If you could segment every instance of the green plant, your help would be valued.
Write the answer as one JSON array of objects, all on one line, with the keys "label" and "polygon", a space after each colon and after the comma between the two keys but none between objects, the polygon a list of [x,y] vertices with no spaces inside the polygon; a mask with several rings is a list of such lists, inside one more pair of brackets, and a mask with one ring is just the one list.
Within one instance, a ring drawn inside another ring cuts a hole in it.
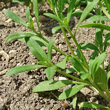
[{"label": "green plant", "polygon": [[[59,25],[53,28],[52,31],[53,34],[60,29],[61,29],[67,44],[71,52],[71,55],[66,54],[55,46],[54,45],[55,38],[54,38],[49,41],[42,35],[41,30],[39,24],[39,15],[38,2],[37,0],[33,0],[33,6],[35,14],[38,30],[36,31],[34,27],[32,17],[31,17],[29,8],[28,7],[26,13],[26,17],[27,21],[26,22],[14,13],[8,10],[4,10],[4,13],[13,20],[18,23],[32,30],[32,32],[26,32],[16,33],[8,36],[6,40],[7,43],[13,40],[19,39],[21,41],[25,42],[34,56],[39,60],[36,65],[29,65],[19,66],[11,69],[5,74],[8,75],[12,75],[26,71],[29,71],[38,68],[45,68],[46,75],[48,79],[48,81],[44,81],[37,85],[33,90],[33,92],[39,92],[56,90],[60,88],[71,84],[73,87],[68,89],[62,93],[60,94],[59,99],[60,100],[66,99],[72,96],[76,96],[73,99],[73,108],[76,109],[77,95],[76,95],[83,87],[87,87],[91,88],[99,93],[103,98],[109,102],[110,100],[110,92],[108,86],[108,82],[110,75],[110,64],[107,71],[105,70],[104,61],[107,55],[106,51],[107,47],[110,42],[110,26],[104,24],[104,21],[110,21],[109,8],[110,3],[108,1],[104,0],[100,1],[101,0],[84,0],[84,2],[87,5],[82,12],[81,10],[76,11],[76,9],[80,7],[81,3],[80,0],[48,0],[48,2],[53,12],[54,13],[44,13],[44,15],[49,17],[57,21]],[[76,38],[77,31],[79,27],[95,27],[96,29],[96,34],[94,43],[83,43],[79,44]],[[54,65],[51,59],[52,57],[52,49],[54,49],[66,57],[62,60],[63,61],[56,63],[58,64]],[[70,17],[78,15],[81,14],[81,16],[77,25],[75,32],[73,34],[72,32],[69,25]],[[102,105],[91,103],[86,102],[82,102],[79,106],[80,107],[97,108],[103,108],[110,109],[109,105],[108,107]],[[71,80],[64,80],[58,81],[52,80],[56,72],[57,72],[61,74],[70,79]],[[67,39],[66,31],[67,31],[73,40],[77,47],[76,54],[75,53],[71,46],[68,37]],[[93,51],[88,63],[82,51],[87,49],[89,49],[93,50]],[[67,2],[69,5],[66,16],[64,16],[63,11]],[[77,72],[79,76],[79,78],[74,76],[74,74],[72,75],[65,72],[68,70],[72,73]],[[88,16],[92,17],[88,18],[86,24],[82,25],[81,26],[82,21]],[[73,65],[73,68],[66,68],[66,63],[69,62]],[[43,51],[42,46],[44,46],[48,47],[48,53],[46,54],[44,50]],[[105,40],[103,40],[103,35],[104,31],[102,30],[106,30],[108,31],[105,35]],[[94,12],[95,15],[94,15],[89,12]],[[98,5],[101,8],[97,8]]]}]

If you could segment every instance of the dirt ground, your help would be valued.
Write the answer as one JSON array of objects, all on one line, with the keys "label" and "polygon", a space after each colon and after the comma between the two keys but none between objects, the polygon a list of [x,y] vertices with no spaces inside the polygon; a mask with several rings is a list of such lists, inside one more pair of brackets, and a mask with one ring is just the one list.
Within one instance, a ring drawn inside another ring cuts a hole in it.
[{"label": "dirt ground", "polygon": [[[73,97],[69,99],[61,101],[58,100],[58,95],[62,92],[58,91],[49,92],[41,93],[33,93],[32,91],[33,87],[37,85],[38,83],[42,81],[47,80],[45,73],[43,69],[26,72],[22,73],[12,76],[6,76],[5,74],[10,68],[21,65],[31,64],[35,64],[37,61],[34,56],[30,53],[28,47],[23,43],[19,41],[13,41],[7,44],[5,42],[6,37],[11,34],[16,32],[20,32],[31,31],[20,25],[16,23],[15,23],[4,14],[3,11],[4,8],[7,8],[17,14],[25,20],[26,19],[25,15],[26,7],[21,5],[13,5],[9,4],[7,5],[5,4],[1,6],[3,6],[0,10],[0,106],[4,106],[7,108],[4,110],[73,110],[72,105],[72,99]],[[52,36],[51,29],[56,25],[57,25],[55,21],[49,18],[45,18],[48,19],[44,22],[40,23],[43,35],[50,39],[54,37],[56,37],[55,45],[63,51],[67,53],[70,53],[64,39],[63,35],[60,31],[53,35]],[[97,103],[101,103],[105,105],[107,104],[105,100],[92,91],[86,88],[84,88],[78,95],[78,101],[92,101]],[[78,31],[77,36],[76,36],[79,43],[84,42],[93,42],[95,34],[95,33],[94,29],[88,29],[80,28]],[[64,57],[57,52],[53,50],[53,62],[61,61]],[[74,25],[76,25],[78,20],[78,18],[73,18],[75,19],[70,22],[73,33],[75,29]],[[68,34],[68,37],[70,40],[73,49],[75,50],[76,48],[73,41]],[[87,51],[86,50],[85,55],[88,58],[91,52]],[[42,8],[45,11],[47,11],[47,5]],[[79,109],[82,110],[94,110],[92,109]],[[58,75],[54,77],[56,78],[61,77]],[[35,20],[35,18],[33,15],[33,20]]]}]

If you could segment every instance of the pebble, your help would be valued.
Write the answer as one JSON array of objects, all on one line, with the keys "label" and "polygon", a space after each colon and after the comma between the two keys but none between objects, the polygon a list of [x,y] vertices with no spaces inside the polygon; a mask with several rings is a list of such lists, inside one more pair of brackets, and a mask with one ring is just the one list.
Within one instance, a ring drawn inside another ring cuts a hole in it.
[{"label": "pebble", "polygon": [[43,22],[47,21],[47,18],[45,16],[41,15],[39,17],[39,22]]},{"label": "pebble", "polygon": [[12,19],[9,19],[4,22],[8,23],[12,22]]}]

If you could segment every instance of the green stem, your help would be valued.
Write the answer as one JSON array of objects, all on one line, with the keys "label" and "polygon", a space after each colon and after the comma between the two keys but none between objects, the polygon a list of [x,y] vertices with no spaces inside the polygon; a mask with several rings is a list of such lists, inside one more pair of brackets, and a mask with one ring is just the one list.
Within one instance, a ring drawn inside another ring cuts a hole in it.
[{"label": "green stem", "polygon": [[68,26],[67,30],[73,39],[81,55],[86,66],[88,69],[88,64],[84,55],[80,47],[80,46],[77,41],[75,37],[76,35],[77,29],[75,30],[74,35],[72,33],[69,27]]},{"label": "green stem", "polygon": [[56,71],[65,76],[77,81],[80,82],[89,84],[90,83],[83,80],[78,78],[66,73],[65,72],[60,70],[60,69],[57,68]]},{"label": "green stem", "polygon": [[69,41],[65,32],[64,28],[62,27],[61,29],[65,38],[67,44],[73,56],[76,57],[76,56],[73,50],[72,49],[72,48]]}]

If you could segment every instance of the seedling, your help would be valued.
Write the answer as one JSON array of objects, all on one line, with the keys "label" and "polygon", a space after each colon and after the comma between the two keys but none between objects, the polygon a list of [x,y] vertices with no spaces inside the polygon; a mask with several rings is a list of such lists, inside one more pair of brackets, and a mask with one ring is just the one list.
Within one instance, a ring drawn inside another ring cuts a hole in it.
[{"label": "seedling", "polygon": [[[88,0],[84,1],[87,5],[84,9],[83,11],[79,10],[76,11],[77,8],[80,7],[80,0],[48,0],[48,2],[53,12],[54,13],[44,13],[44,15],[49,17],[57,21],[59,25],[53,28],[52,30],[53,34],[60,29],[61,29],[67,44],[71,52],[71,54],[70,55],[62,51],[55,46],[54,45],[55,38],[54,38],[49,41],[44,37],[43,37],[39,23],[39,15],[38,0],[33,0],[33,7],[35,14],[38,30],[36,31],[34,27],[32,17],[31,17],[29,8],[28,7],[26,13],[26,17],[27,21],[26,22],[14,13],[8,10],[4,10],[4,13],[14,21],[32,30],[32,32],[27,32],[15,33],[11,35],[8,36],[6,40],[7,43],[13,40],[21,39],[19,40],[25,42],[34,56],[39,60],[36,65],[25,65],[16,67],[9,70],[6,74],[7,76],[16,74],[27,71],[30,71],[34,69],[41,68],[46,68],[45,70],[48,80],[42,82],[35,87],[33,88],[33,92],[53,91],[66,86],[68,85],[72,85],[74,86],[61,93],[58,99],[63,100],[73,96],[75,96],[73,99],[73,108],[76,109],[77,101],[77,95],[76,95],[83,87],[87,87],[92,88],[92,89],[97,91],[105,100],[109,102],[110,100],[110,93],[108,85],[108,83],[110,75],[110,67],[106,72],[105,68],[104,61],[107,55],[106,51],[107,47],[110,42],[110,26],[104,24],[104,21],[110,21],[110,3],[106,0]],[[91,27],[96,28],[96,34],[94,43],[80,43],[80,45],[76,39],[76,37],[77,31],[79,27]],[[74,16],[81,14],[79,21],[76,28],[75,32],[73,34],[72,32],[69,25],[70,19],[73,15]],[[66,57],[60,62],[59,62],[55,65],[52,61],[52,49],[54,49],[60,53]],[[83,102],[79,104],[79,107],[97,108],[101,108],[110,109],[110,105],[109,107],[93,103]],[[53,78],[56,72],[63,75],[65,77],[69,78],[69,80],[53,80]],[[90,57],[89,62],[87,62],[87,60],[82,51],[82,50],[86,50],[87,49],[93,50],[93,52]],[[73,40],[77,48],[76,53],[73,49],[70,44],[70,42],[66,34],[66,30],[67,31]],[[68,3],[69,7],[68,7],[66,15],[62,14],[66,3]],[[79,77],[74,76],[74,74],[70,74],[66,73],[67,70],[71,70],[71,73],[77,72],[79,76]],[[81,24],[85,19],[88,15],[92,17],[88,18],[86,24],[82,25]],[[71,68],[66,68],[66,63],[69,62],[74,66]],[[42,46],[46,46],[48,49],[48,53],[46,54],[45,52],[42,48]],[[95,16],[89,12],[94,11]],[[103,40],[103,33],[105,34],[105,40]],[[109,32],[105,33],[104,32],[104,30],[106,30]],[[96,6],[100,6],[99,10]]]}]

